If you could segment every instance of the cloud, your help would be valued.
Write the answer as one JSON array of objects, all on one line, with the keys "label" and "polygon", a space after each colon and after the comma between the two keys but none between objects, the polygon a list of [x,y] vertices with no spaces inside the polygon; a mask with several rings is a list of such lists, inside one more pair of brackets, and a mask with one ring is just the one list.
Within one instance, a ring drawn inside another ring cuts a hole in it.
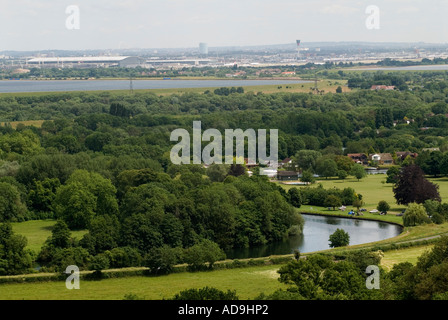
[{"label": "cloud", "polygon": [[350,15],[354,13],[358,13],[361,12],[361,8],[345,6],[337,4],[331,4],[333,5],[326,6],[322,8],[321,12],[325,14],[344,15]]},{"label": "cloud", "polygon": [[[301,39],[305,42],[316,41],[362,41],[366,39],[365,21],[367,17],[365,10],[369,4],[376,5],[381,9],[381,30],[375,33],[376,41],[405,41],[411,38],[415,41],[424,41],[429,38],[436,39],[440,42],[446,41],[447,21],[444,16],[447,6],[448,0],[427,1],[419,0],[378,0],[366,2],[361,0],[182,0],[10,0],[1,0],[0,27],[2,31],[1,50],[78,49],[91,49],[114,48],[121,40],[124,45],[146,48],[179,47],[196,46],[200,41],[208,42],[209,46],[293,43],[295,39]],[[65,7],[76,3],[80,8],[81,29],[69,31],[65,28],[66,13]]]},{"label": "cloud", "polygon": [[417,7],[411,6],[409,7],[402,7],[398,8],[397,13],[401,14],[406,13],[416,13],[421,11],[421,9]]}]

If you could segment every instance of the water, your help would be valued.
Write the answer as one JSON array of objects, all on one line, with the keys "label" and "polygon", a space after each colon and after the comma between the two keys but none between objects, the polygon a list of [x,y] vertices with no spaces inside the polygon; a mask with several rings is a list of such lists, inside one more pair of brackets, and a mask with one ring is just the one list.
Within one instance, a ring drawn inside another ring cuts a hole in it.
[{"label": "water", "polygon": [[350,235],[350,245],[360,244],[378,241],[397,236],[402,232],[402,227],[396,225],[378,221],[373,221],[357,219],[341,218],[337,217],[302,214],[305,222],[302,236],[292,237],[287,240],[252,248],[240,248],[227,252],[227,258],[240,259],[262,257],[273,255],[292,254],[296,248],[302,253],[324,250],[330,248],[328,240],[331,234],[335,232],[337,228],[342,229]]},{"label": "water", "polygon": [[413,66],[391,67],[383,67],[365,68],[361,68],[351,69],[351,70],[372,71],[402,71],[406,70],[411,71],[441,71],[448,70],[448,65],[418,65],[417,66]]},{"label": "water", "polygon": [[[27,92],[53,92],[76,91],[130,90],[130,80],[36,80],[6,80],[0,82],[0,93]],[[256,86],[259,85],[291,85],[296,84],[307,83],[310,81],[292,80],[133,80],[132,85],[134,89],[163,89],[186,88],[201,88],[224,87]]]},{"label": "water", "polygon": [[369,174],[387,174],[388,169],[384,169],[370,168],[366,168],[366,173]]}]

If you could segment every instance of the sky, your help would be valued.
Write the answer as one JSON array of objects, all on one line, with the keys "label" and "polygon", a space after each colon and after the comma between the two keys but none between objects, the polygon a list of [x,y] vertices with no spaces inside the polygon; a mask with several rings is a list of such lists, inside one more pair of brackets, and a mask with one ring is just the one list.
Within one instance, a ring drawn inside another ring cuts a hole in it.
[{"label": "sky", "polygon": [[[448,43],[448,0],[267,0],[1,0],[0,21],[0,50],[67,50],[151,48],[196,48],[200,42],[206,42],[210,47],[283,44],[293,43],[299,38],[304,45],[308,42],[337,41]],[[367,10],[369,6],[374,6],[375,11]]]}]

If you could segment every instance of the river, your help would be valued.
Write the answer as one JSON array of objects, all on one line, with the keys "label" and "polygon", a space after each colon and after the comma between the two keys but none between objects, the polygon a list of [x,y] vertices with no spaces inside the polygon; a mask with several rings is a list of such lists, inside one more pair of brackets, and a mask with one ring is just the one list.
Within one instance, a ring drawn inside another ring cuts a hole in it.
[{"label": "river", "polygon": [[249,248],[239,248],[226,252],[227,258],[234,259],[240,259],[262,257],[274,255],[292,254],[296,248],[303,253],[329,249],[329,236],[336,231],[337,228],[342,229],[350,235],[350,245],[360,244],[378,241],[398,236],[402,231],[402,227],[397,225],[379,221],[374,221],[352,218],[344,218],[328,216],[322,216],[306,214],[302,214],[305,222],[302,236],[292,237],[285,241],[281,241],[261,246]]},{"label": "river", "polygon": [[[130,80],[5,80],[0,82],[0,93],[33,92],[54,92],[77,91],[97,91],[120,90],[130,90]],[[225,87],[255,86],[264,85],[291,85],[296,84],[307,83],[310,81],[292,80],[132,80],[132,89],[164,89],[187,88],[202,88]]]}]

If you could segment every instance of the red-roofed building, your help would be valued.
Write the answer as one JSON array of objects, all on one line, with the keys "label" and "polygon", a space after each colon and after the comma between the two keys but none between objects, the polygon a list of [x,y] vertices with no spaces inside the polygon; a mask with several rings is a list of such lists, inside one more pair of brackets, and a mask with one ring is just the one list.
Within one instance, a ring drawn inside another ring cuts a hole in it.
[{"label": "red-roofed building", "polygon": [[368,158],[366,154],[362,153],[356,153],[352,154],[347,154],[348,157],[354,162],[360,164],[367,165],[368,163]]}]

